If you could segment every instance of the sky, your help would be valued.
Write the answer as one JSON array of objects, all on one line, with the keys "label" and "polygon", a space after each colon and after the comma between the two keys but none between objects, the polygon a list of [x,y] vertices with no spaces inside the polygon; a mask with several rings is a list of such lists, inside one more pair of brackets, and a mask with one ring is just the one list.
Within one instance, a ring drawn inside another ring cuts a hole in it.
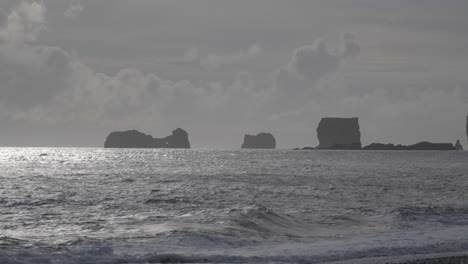
[{"label": "sky", "polygon": [[179,126],[188,132],[192,146],[198,148],[240,148],[244,134],[273,133],[280,148],[317,146],[316,129],[321,117],[359,117],[363,145],[375,142],[410,144],[425,141],[454,143],[458,138],[467,146],[466,119],[468,107],[468,0],[456,0],[186,0],[1,0],[0,5],[0,146],[28,146],[101,147],[110,132],[134,129],[159,137],[167,136]]}]

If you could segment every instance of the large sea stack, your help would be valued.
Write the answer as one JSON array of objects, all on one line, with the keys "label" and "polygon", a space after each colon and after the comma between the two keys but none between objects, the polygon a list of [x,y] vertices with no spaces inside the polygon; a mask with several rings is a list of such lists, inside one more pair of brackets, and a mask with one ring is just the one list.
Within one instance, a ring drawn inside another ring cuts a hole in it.
[{"label": "large sea stack", "polygon": [[361,149],[361,136],[359,122],[358,117],[354,118],[324,118],[321,120],[317,129],[317,133],[319,144],[318,149]]},{"label": "large sea stack", "polygon": [[272,134],[268,133],[261,133],[257,135],[246,135],[245,134],[244,141],[241,148],[244,149],[275,149],[276,147],[276,141]]},{"label": "large sea stack", "polygon": [[164,138],[154,138],[150,135],[147,135],[136,130],[132,130],[120,132],[112,132],[107,138],[104,145],[105,148],[190,148],[190,144],[188,138],[188,133],[180,128],[175,129],[171,135]]}]

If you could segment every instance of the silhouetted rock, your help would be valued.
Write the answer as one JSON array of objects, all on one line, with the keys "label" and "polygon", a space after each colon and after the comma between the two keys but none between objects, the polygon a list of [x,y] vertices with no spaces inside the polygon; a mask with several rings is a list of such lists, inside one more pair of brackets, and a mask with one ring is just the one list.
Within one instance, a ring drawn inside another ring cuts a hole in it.
[{"label": "silhouetted rock", "polygon": [[244,149],[275,149],[276,147],[276,141],[272,134],[268,133],[261,133],[257,135],[245,135],[244,140],[244,141],[241,148]]},{"label": "silhouetted rock", "polygon": [[310,147],[305,147],[301,148],[295,148],[292,150],[313,150],[316,148]]},{"label": "silhouetted rock", "polygon": [[404,147],[401,145],[396,146],[392,144],[391,144],[373,143],[369,145],[364,147],[363,150],[404,150]]},{"label": "silhouetted rock", "polygon": [[444,151],[457,150],[453,144],[449,143],[435,143],[425,142],[421,142],[416,144],[407,146],[401,145],[386,144],[378,143],[374,143],[363,148],[365,150],[417,150],[440,151]]},{"label": "silhouetted rock", "polygon": [[112,132],[107,138],[104,145],[105,148],[190,148],[190,144],[188,138],[188,133],[182,129],[178,128],[171,133],[173,134],[164,138],[154,138],[150,135],[147,135],[136,130],[132,130],[120,132]]},{"label": "silhouetted rock", "polygon": [[460,142],[460,140],[457,140],[455,146],[456,149],[459,150],[463,150],[464,149]]},{"label": "silhouetted rock", "polygon": [[177,130],[172,131],[172,135],[165,138],[166,141],[169,148],[190,148],[190,145],[187,132],[180,128],[175,129]]},{"label": "silhouetted rock", "polygon": [[317,129],[317,133],[319,144],[318,149],[361,149],[361,142],[360,140],[361,136],[358,118],[323,118],[320,122]]}]

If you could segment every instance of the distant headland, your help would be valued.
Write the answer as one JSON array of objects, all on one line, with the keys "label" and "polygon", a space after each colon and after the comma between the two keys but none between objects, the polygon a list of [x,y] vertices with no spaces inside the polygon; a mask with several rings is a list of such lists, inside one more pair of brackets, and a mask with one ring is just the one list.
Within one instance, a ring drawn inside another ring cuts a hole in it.
[{"label": "distant headland", "polygon": [[[332,118],[328,117],[321,120],[317,129],[317,135],[319,142],[319,146],[314,149],[347,150],[417,150],[440,151],[463,150],[463,147],[458,139],[456,144],[446,143],[440,143],[422,142],[412,145],[404,146],[406,145],[399,145],[378,143],[374,143],[364,147],[361,144],[361,135],[359,123],[359,119],[357,117],[351,118]],[[304,148],[295,148],[295,150],[312,150],[312,147],[306,147]],[[468,137],[468,115],[467,117],[467,139]]]},{"label": "distant headland", "polygon": [[104,146],[106,148],[190,148],[190,143],[188,137],[188,133],[184,130],[180,128],[175,129],[177,130],[172,131],[172,135],[162,138],[154,138],[150,135],[145,134],[136,130],[132,130],[120,132],[114,132],[110,133],[106,139]]},{"label": "distant headland", "polygon": [[406,145],[383,144],[381,143],[374,143],[364,147],[363,150],[426,150],[443,151],[458,150],[453,144],[449,143],[435,143],[425,142],[421,142],[413,145],[404,146]]},{"label": "distant headland", "polygon": [[276,147],[276,140],[272,134],[268,133],[261,133],[257,135],[249,135],[247,133],[244,137],[244,141],[241,147],[243,149],[275,149]]}]

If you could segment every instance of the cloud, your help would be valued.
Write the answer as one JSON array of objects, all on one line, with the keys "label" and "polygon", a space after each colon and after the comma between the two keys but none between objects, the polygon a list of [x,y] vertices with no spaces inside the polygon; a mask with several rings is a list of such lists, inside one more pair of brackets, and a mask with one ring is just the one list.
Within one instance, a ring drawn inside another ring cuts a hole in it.
[{"label": "cloud", "polygon": [[46,22],[44,16],[46,9],[43,2],[29,2],[23,1],[7,17],[6,23],[0,32],[0,37],[4,40],[0,44],[0,103],[9,115],[14,118],[36,120],[46,120],[52,122],[77,118],[89,120],[107,117],[111,119],[121,115],[130,115],[147,104],[157,95],[160,87],[158,78],[152,75],[145,76],[137,70],[129,69],[124,69],[114,76],[97,73],[89,67],[81,62],[77,56],[57,47],[37,45],[35,42],[41,31],[45,29]]},{"label": "cloud", "polygon": [[[31,14],[20,10],[36,10],[36,15],[22,15],[17,17],[22,19],[9,19],[5,29],[0,33],[6,36],[27,36],[18,39],[28,39],[28,42],[20,41],[15,37],[9,38],[7,43],[0,45],[0,67],[1,93],[0,104],[7,107],[11,116],[16,119],[37,120],[45,120],[49,122],[61,122],[75,120],[86,120],[92,122],[128,123],[136,122],[147,123],[147,119],[187,124],[199,122],[220,123],[245,122],[261,118],[268,118],[278,113],[301,107],[310,100],[308,90],[314,90],[321,79],[337,70],[344,58],[357,54],[355,46],[353,51],[346,45],[343,51],[332,53],[324,42],[318,41],[315,46],[306,46],[296,50],[287,67],[279,71],[276,75],[275,83],[258,83],[247,73],[240,73],[233,82],[201,82],[195,85],[189,81],[175,81],[165,80],[153,74],[145,74],[136,69],[125,68],[112,75],[97,72],[79,60],[78,56],[57,47],[35,45],[34,41],[45,27],[43,2],[29,2],[34,8],[24,2],[7,17],[13,17],[20,13]],[[202,57],[197,49],[190,50],[185,57],[186,60],[208,69],[213,69],[246,61],[258,55],[261,51],[260,45],[253,45],[249,49],[229,54],[209,54]],[[355,43],[352,35],[347,35],[343,37],[344,43]],[[29,26],[13,26],[29,24],[31,20],[36,30],[29,30]],[[15,34],[10,34],[15,29]]]},{"label": "cloud", "polygon": [[[37,38],[42,30],[46,28],[45,16],[46,8],[42,1],[38,1],[28,2],[24,1],[8,15],[6,22],[0,32],[0,39],[4,42],[23,44],[29,42],[34,42]],[[0,15],[0,18],[4,15]]]},{"label": "cloud", "polygon": [[289,65],[289,71],[309,80],[317,80],[332,72],[336,71],[344,58],[357,55],[360,51],[360,46],[354,40],[354,36],[349,33],[345,33],[342,38],[344,44],[344,48],[341,52],[332,53],[326,43],[321,40],[316,41],[315,46],[306,46],[296,49]]},{"label": "cloud", "polygon": [[258,45],[252,45],[248,50],[242,51],[237,52],[232,54],[210,54],[204,58],[201,59],[201,65],[210,68],[217,68],[223,65],[228,65],[241,62],[246,61],[258,55],[261,51],[261,47]]},{"label": "cloud", "polygon": [[189,49],[184,57],[183,61],[187,63],[207,69],[217,69],[224,66],[230,66],[245,62],[256,57],[261,53],[262,49],[260,45],[256,44],[251,46],[246,50],[242,50],[234,53],[226,54],[222,54],[210,53],[206,55],[201,55],[199,50],[197,48],[193,48]]},{"label": "cloud", "polygon": [[343,52],[343,56],[348,57],[356,56],[360,53],[361,49],[359,44],[355,42],[355,36],[351,33],[344,33],[342,37],[343,42],[345,47]]},{"label": "cloud", "polygon": [[[2,115],[18,120],[56,123],[80,120],[94,123],[127,124],[147,124],[149,120],[155,120],[156,123],[169,122],[188,124],[200,122],[230,122],[239,118],[249,107],[252,94],[248,77],[242,73],[233,83],[218,83],[202,82],[196,85],[188,81],[175,81],[165,80],[153,74],[145,74],[134,68],[125,68],[112,75],[100,73],[83,63],[77,55],[57,47],[39,45],[34,42],[45,26],[43,2],[22,2],[17,8],[11,11],[6,24],[0,34],[6,40],[0,44],[0,106],[3,110]],[[238,60],[233,57],[210,57],[211,63],[219,65]],[[258,51],[252,48],[247,54],[252,55]]]},{"label": "cloud", "polygon": [[4,103],[16,108],[21,108],[43,104],[47,104],[51,98],[57,95],[62,89],[68,85],[68,79],[72,73],[70,55],[61,49],[54,47],[4,47],[0,46],[0,86],[2,95],[0,98]]},{"label": "cloud", "polygon": [[65,10],[64,15],[64,16],[69,18],[73,18],[77,16],[82,12],[84,8],[79,0],[72,0],[69,7]]},{"label": "cloud", "polygon": [[277,106],[276,110],[285,111],[296,110],[312,100],[312,98],[317,97],[328,96],[333,93],[333,90],[323,90],[319,83],[329,76],[337,71],[346,58],[358,55],[360,51],[360,46],[354,40],[354,36],[349,33],[345,33],[342,38],[344,48],[333,53],[325,41],[319,40],[312,46],[304,46],[295,50],[291,59],[287,67],[280,69],[275,76],[275,89],[273,97],[273,104]]},{"label": "cloud", "polygon": [[56,47],[38,46],[29,45],[36,40],[39,34],[45,27],[45,20],[44,15],[46,8],[42,2],[21,2],[21,4],[8,15],[6,22],[0,31],[0,81],[0,92],[1,90],[0,102],[16,108],[21,108],[46,103],[67,85],[67,80],[71,73],[71,56],[61,49]]},{"label": "cloud", "polygon": [[327,74],[336,70],[337,70],[340,64],[341,58],[340,54],[333,54],[328,51],[327,45],[323,42],[319,40],[314,46],[305,46],[300,48],[295,51],[290,63],[289,67],[289,71],[298,75],[299,77],[315,81],[323,77]]},{"label": "cloud", "polygon": [[0,8],[0,31],[8,22],[8,15],[4,10]]}]

